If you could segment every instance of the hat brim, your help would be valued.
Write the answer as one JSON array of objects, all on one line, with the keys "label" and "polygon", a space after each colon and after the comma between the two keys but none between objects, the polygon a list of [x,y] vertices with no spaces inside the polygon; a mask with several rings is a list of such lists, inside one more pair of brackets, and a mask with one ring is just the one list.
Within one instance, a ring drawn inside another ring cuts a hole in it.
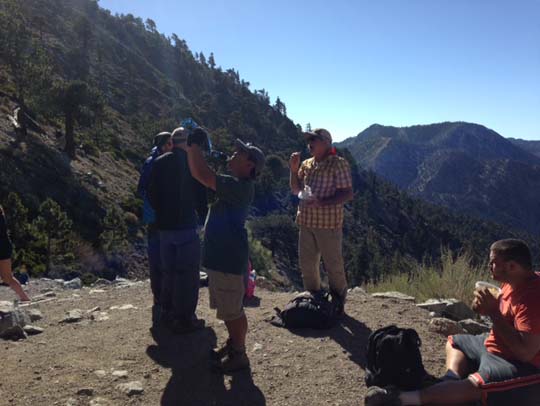
[{"label": "hat brim", "polygon": [[313,132],[304,132],[303,134],[305,142],[306,141],[308,141],[312,139],[317,139],[323,141],[327,141],[331,143],[331,141],[327,138],[317,133]]},{"label": "hat brim", "polygon": [[237,138],[235,141],[235,147],[244,151],[249,152],[249,147],[241,140]]},{"label": "hat brim", "polygon": [[320,135],[314,132],[303,132],[303,136],[307,141],[307,139],[315,137],[316,138],[323,138]]},{"label": "hat brim", "polygon": [[250,158],[255,164],[255,168],[257,175],[261,172],[264,165],[265,160],[262,151],[258,148],[251,145],[251,146],[245,143],[239,139],[235,139],[235,145],[238,150],[244,151],[254,158]]}]

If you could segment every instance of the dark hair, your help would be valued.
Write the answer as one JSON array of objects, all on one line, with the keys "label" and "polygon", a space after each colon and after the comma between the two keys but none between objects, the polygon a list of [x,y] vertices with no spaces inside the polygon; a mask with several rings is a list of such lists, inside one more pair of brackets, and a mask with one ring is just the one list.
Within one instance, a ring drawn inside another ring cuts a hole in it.
[{"label": "dark hair", "polygon": [[517,239],[505,239],[494,242],[489,249],[501,257],[505,261],[513,261],[517,263],[527,270],[532,270],[532,259],[529,247],[523,240]]},{"label": "dark hair", "polygon": [[161,132],[155,136],[153,142],[156,147],[161,150],[162,147],[169,141],[171,137],[171,133],[167,132]]}]

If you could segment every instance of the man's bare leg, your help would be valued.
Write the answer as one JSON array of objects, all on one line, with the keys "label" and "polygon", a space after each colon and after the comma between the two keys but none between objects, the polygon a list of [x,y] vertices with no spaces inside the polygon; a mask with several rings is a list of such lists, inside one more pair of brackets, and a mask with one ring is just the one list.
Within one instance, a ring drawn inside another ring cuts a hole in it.
[{"label": "man's bare leg", "polygon": [[457,381],[448,381],[437,384],[420,391],[402,392],[399,397],[403,405],[415,405],[438,404],[454,404],[462,402],[469,402],[476,401],[481,399],[481,391],[469,378]]},{"label": "man's bare leg", "polygon": [[449,340],[446,345],[446,362],[447,372],[444,378],[448,380],[420,391],[402,392],[400,395],[400,399],[404,405],[418,405],[434,403],[439,404],[450,404],[454,403],[475,401],[481,399],[481,391],[473,382],[468,379],[463,379],[470,373],[467,359],[463,352],[454,348]]},{"label": "man's bare leg", "polygon": [[470,372],[470,368],[468,364],[468,360],[463,352],[459,350],[454,348],[451,344],[449,339],[446,345],[446,362],[447,372],[446,376],[450,377],[454,374],[456,379],[462,379],[466,377]]}]

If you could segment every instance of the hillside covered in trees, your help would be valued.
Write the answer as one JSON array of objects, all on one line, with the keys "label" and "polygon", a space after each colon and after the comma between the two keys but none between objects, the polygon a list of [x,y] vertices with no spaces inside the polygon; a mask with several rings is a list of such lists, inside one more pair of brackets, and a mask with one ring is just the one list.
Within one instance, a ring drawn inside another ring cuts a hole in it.
[{"label": "hillside covered in trees", "polygon": [[[297,230],[294,224],[295,198],[289,194],[287,160],[292,151],[305,150],[300,127],[287,117],[286,104],[278,98],[272,102],[264,89],[255,90],[234,68],[223,69],[213,56],[191,51],[185,41],[175,35],[168,37],[160,34],[154,22],[129,15],[112,15],[94,0],[0,0],[0,203],[5,207],[16,248],[15,265],[36,275],[63,276],[82,274],[87,280],[129,273],[140,276],[144,271],[145,232],[139,220],[142,203],[135,193],[138,169],[149,151],[152,138],[157,132],[176,128],[183,118],[191,117],[209,130],[215,149],[231,153],[234,139],[238,137],[261,146],[267,155],[267,164],[257,184],[255,202],[249,224],[252,254],[256,268],[265,271],[274,268],[288,280],[298,282],[296,251]],[[443,246],[456,251],[469,249],[480,262],[491,240],[515,234],[505,228],[458,215],[411,198],[371,172],[359,169],[348,151],[341,150],[353,167],[355,198],[347,207],[344,250],[349,281],[354,285],[389,273],[411,271],[420,261],[436,261]],[[18,116],[24,128],[14,128]]]},{"label": "hillside covered in trees", "polygon": [[341,146],[348,148],[361,166],[392,182],[412,195],[456,211],[492,221],[536,234],[540,234],[540,158],[535,154],[538,146],[532,141],[506,139],[494,131],[477,124],[461,122],[446,122],[437,124],[400,127],[372,125],[357,136],[344,141]]}]

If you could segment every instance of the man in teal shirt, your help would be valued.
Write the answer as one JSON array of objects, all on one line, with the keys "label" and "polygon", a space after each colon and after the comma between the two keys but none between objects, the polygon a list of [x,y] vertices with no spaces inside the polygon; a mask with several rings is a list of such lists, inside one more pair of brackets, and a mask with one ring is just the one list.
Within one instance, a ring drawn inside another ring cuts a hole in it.
[{"label": "man in teal shirt", "polygon": [[228,167],[232,175],[217,175],[206,163],[200,146],[195,144],[185,146],[188,156],[189,167],[193,177],[215,193],[215,200],[210,209],[206,222],[203,250],[203,265],[208,271],[209,277],[210,307],[217,309],[217,318],[224,321],[229,334],[227,342],[216,354],[223,372],[228,373],[249,367],[249,360],[247,356],[245,343],[247,331],[247,319],[243,310],[244,284],[244,277],[248,264],[248,241],[245,223],[254,194],[253,182],[264,166],[264,155],[260,149],[236,139],[236,151],[228,161]]}]

